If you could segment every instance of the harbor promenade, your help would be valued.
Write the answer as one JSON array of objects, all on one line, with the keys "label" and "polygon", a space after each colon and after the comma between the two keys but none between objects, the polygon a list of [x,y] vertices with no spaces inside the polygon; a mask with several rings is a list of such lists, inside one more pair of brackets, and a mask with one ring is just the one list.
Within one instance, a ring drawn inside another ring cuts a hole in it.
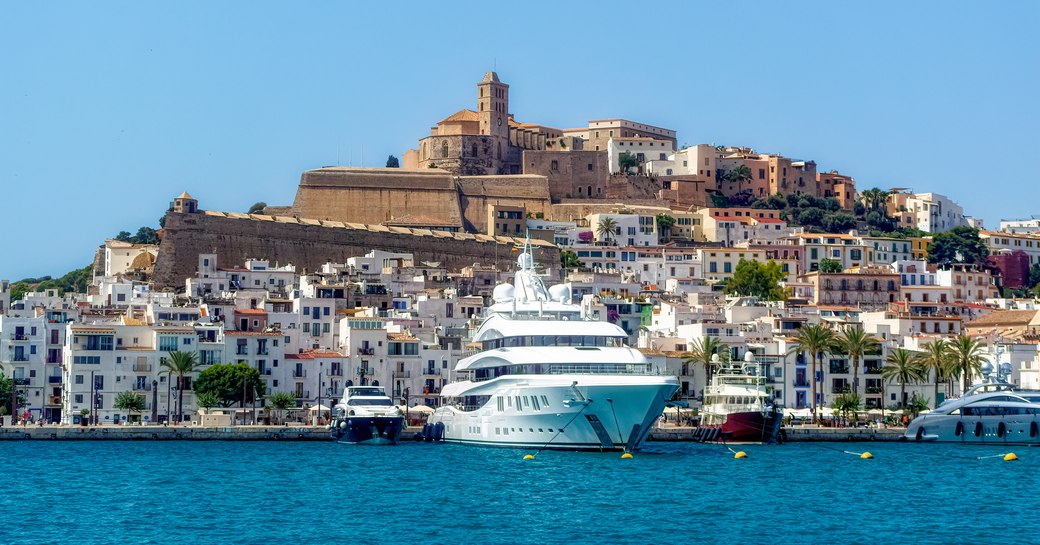
[{"label": "harbor promenade", "polygon": [[[265,426],[239,425],[226,427],[178,426],[34,426],[0,427],[0,440],[219,440],[244,441],[329,441],[329,431],[323,426],[297,425]],[[906,428],[841,428],[810,426],[784,427],[787,442],[843,442],[896,441],[904,432]],[[653,429],[649,441],[672,442],[693,442],[696,428],[667,426]],[[413,440],[422,427],[410,426],[402,434],[402,441]]]}]

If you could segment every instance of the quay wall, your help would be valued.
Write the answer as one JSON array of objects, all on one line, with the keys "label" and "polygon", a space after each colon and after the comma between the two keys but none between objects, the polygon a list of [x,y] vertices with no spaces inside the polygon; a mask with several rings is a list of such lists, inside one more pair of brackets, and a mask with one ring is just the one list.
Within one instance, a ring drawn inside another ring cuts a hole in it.
[{"label": "quay wall", "polygon": [[[787,442],[853,442],[876,441],[897,441],[906,432],[904,428],[875,429],[871,428],[799,428],[784,428]],[[654,428],[649,437],[650,441],[673,442],[694,441],[694,434],[698,428]]]}]

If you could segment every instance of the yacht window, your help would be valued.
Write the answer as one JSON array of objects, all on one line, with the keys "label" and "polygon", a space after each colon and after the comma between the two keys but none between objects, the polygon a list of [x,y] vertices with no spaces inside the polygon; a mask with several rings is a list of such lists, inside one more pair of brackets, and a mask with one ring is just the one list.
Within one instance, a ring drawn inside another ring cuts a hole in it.
[{"label": "yacht window", "polygon": [[545,431],[541,428],[538,429],[540,433],[542,433]]},{"label": "yacht window", "polygon": [[517,411],[522,411],[522,407],[521,400],[520,396],[515,396],[516,403],[516,407]]},{"label": "yacht window", "polygon": [[392,402],[389,398],[383,399],[364,399],[354,398],[349,400],[347,404],[351,406],[392,406]]},{"label": "yacht window", "polygon": [[501,432],[500,428],[495,428],[495,434],[500,436]]},{"label": "yacht window", "polygon": [[547,407],[549,404],[547,397],[544,395],[541,396],[541,397],[543,405]]},{"label": "yacht window", "polygon": [[562,433],[560,434],[564,433],[565,430],[562,427],[559,431],[559,433]]},{"label": "yacht window", "polygon": [[504,400],[502,396],[497,396],[498,411],[503,412],[505,407],[504,402]]},{"label": "yacht window", "polygon": [[554,430],[552,428],[549,428],[548,430],[551,434]]},{"label": "yacht window", "polygon": [[531,396],[533,408],[535,411],[540,410],[539,401],[537,396]]},{"label": "yacht window", "polygon": [[533,433],[534,429],[533,431],[533,428],[529,428],[529,432]]},{"label": "yacht window", "polygon": [[509,408],[512,408],[512,397],[507,397],[506,400],[507,400],[507,404]]},{"label": "yacht window", "polygon": [[530,401],[528,396],[524,396],[523,399],[524,407],[529,407],[530,405]]}]

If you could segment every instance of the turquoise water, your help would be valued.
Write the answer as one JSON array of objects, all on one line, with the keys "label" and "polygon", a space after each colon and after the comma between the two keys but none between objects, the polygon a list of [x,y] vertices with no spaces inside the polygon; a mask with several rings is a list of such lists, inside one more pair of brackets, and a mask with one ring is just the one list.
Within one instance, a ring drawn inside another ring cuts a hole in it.
[{"label": "turquoise water", "polygon": [[870,461],[815,445],[741,446],[750,458],[737,461],[721,446],[652,443],[628,461],[617,454],[541,452],[534,461],[521,460],[526,451],[417,443],[388,447],[351,446],[331,443],[227,442],[19,442],[0,442],[0,458],[5,469],[0,486],[0,545],[75,544],[268,544],[291,545],[370,543],[718,543],[731,545],[749,543],[1040,543],[1037,491],[1040,448],[1016,447],[1020,462],[972,458],[1001,453],[1009,449],[915,444],[830,444],[830,448],[871,451],[877,457]]}]

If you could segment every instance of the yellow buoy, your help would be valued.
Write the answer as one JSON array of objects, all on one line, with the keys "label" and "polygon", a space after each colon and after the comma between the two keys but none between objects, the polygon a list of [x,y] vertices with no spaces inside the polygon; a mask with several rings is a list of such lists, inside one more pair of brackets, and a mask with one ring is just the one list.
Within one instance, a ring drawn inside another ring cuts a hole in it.
[{"label": "yellow buoy", "polygon": [[621,458],[624,459],[632,459],[633,457],[634,456],[630,453],[625,452],[627,453],[622,454]]},{"label": "yellow buoy", "polygon": [[528,454],[523,457],[524,460],[533,460],[535,459],[534,455]]},{"label": "yellow buoy", "polygon": [[742,459],[747,458],[747,454],[743,451],[739,451],[734,454],[734,458],[737,459]]},{"label": "yellow buoy", "polygon": [[869,452],[863,452],[860,456],[861,459],[873,459],[873,455]]},{"label": "yellow buoy", "polygon": [[1018,459],[1017,455],[1015,453],[1011,452],[1004,455],[1003,460],[1006,461],[1017,461]]}]

